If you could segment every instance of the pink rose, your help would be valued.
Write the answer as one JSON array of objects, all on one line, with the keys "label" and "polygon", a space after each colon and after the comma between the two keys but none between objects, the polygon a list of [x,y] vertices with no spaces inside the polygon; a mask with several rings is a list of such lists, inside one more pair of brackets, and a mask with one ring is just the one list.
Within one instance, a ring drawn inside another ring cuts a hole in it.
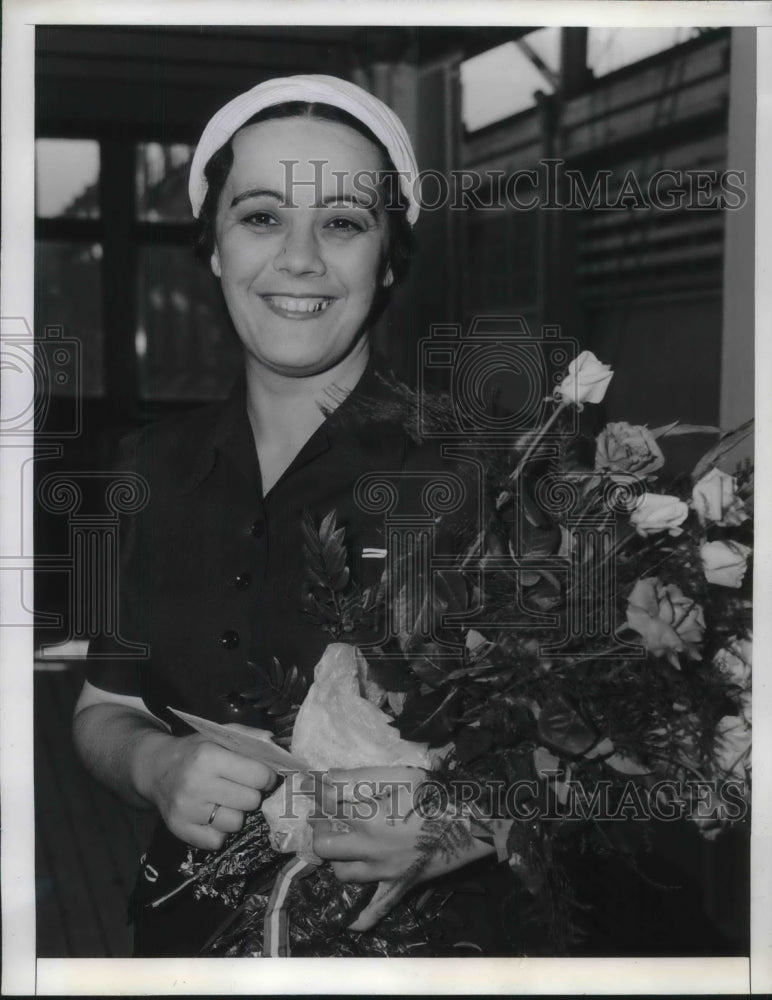
[{"label": "pink rose", "polygon": [[664,463],[664,457],[654,437],[647,427],[639,425],[631,425],[626,422],[608,423],[596,440],[595,471],[612,471],[646,475],[662,467]]},{"label": "pink rose", "polygon": [[675,584],[664,585],[657,577],[638,580],[628,599],[627,620],[630,627],[640,634],[648,651],[656,657],[666,657],[673,666],[681,669],[677,653],[685,653],[690,659],[698,660],[702,659],[699,648],[706,627],[702,607],[684,595]]},{"label": "pink rose", "polygon": [[736,496],[735,481],[733,477],[714,467],[697,482],[692,491],[692,503],[702,525],[713,523],[722,526],[737,526],[748,518],[742,500]]},{"label": "pink rose", "polygon": [[688,515],[688,506],[676,497],[651,493],[644,493],[635,503],[634,509],[630,516],[630,522],[639,535],[646,537],[652,534],[667,530],[671,536],[679,536],[682,532],[680,526]]},{"label": "pink rose", "polygon": [[700,554],[706,579],[710,583],[728,587],[737,588],[741,586],[747,567],[747,558],[751,552],[751,548],[736,542],[715,541],[701,545]]}]

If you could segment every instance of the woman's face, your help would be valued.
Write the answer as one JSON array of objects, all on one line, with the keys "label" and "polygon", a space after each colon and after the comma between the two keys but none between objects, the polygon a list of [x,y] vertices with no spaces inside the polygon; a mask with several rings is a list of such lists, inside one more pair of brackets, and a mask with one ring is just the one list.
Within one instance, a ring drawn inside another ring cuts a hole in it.
[{"label": "woman's face", "polygon": [[215,224],[215,249],[211,260],[213,272],[220,277],[225,300],[237,332],[251,360],[272,371],[294,377],[321,373],[344,359],[359,340],[379,286],[391,284],[392,276],[385,264],[388,232],[384,209],[367,196],[361,176],[383,170],[379,149],[348,126],[306,118],[269,120],[246,127],[233,138],[234,161],[220,198]]}]

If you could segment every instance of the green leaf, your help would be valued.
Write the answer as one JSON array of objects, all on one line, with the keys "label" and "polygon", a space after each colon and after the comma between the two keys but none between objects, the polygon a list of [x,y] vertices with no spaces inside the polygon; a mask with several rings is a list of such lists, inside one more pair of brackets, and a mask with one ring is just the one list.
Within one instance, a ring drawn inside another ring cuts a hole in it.
[{"label": "green leaf", "polygon": [[335,530],[336,524],[336,514],[333,508],[322,520],[318,533],[319,538],[323,546],[327,544]]},{"label": "green leaf", "polygon": [[335,623],[339,621],[339,615],[337,609],[325,602],[318,599],[311,595],[315,610],[326,622]]},{"label": "green leaf", "polygon": [[363,597],[363,610],[367,612],[372,611],[375,607],[384,602],[386,591],[386,571],[384,571],[380,581],[376,584],[364,590]]},{"label": "green leaf", "polygon": [[277,658],[273,657],[266,668],[250,662],[256,673],[256,691],[243,693],[255,707],[264,709],[271,716],[284,714],[294,705],[300,704],[305,696],[308,686],[308,682],[295,665],[286,673]]},{"label": "green leaf", "polygon": [[272,687],[277,688],[281,685],[284,673],[283,669],[278,658],[274,656],[271,658],[269,670],[269,682]]},{"label": "green leaf", "polygon": [[410,675],[406,661],[391,658],[387,659],[368,654],[368,668],[371,679],[381,687],[390,692],[408,691],[410,685]]},{"label": "green leaf", "polygon": [[542,740],[559,751],[574,756],[582,755],[596,742],[597,734],[582,717],[578,711],[562,695],[555,695],[542,707],[538,722],[538,731]]},{"label": "green leaf", "polygon": [[316,569],[309,565],[307,568],[308,575],[312,583],[316,586],[324,589],[326,585],[324,575],[323,573],[319,573]]},{"label": "green leaf", "polygon": [[681,424],[678,420],[671,423],[652,430],[650,432],[655,439],[662,437],[671,437],[689,434],[703,433],[714,434],[720,434],[722,430],[718,427],[707,425]]},{"label": "green leaf", "polygon": [[337,593],[345,590],[349,583],[350,579],[350,572],[347,566],[344,565],[340,571],[331,581],[331,589]]},{"label": "green leaf", "polygon": [[332,539],[324,547],[323,555],[325,568],[329,578],[333,578],[340,573],[346,565],[346,550],[341,544]]},{"label": "green leaf", "polygon": [[406,739],[423,742],[428,742],[430,746],[440,746],[447,742],[454,728],[460,703],[460,694],[455,688],[448,692],[437,691],[424,695],[408,696],[403,711],[396,721],[401,735]]},{"label": "green leaf", "polygon": [[692,481],[696,482],[727,452],[731,450],[754,431],[754,420],[750,419],[735,429],[723,434],[715,446],[706,453],[698,462],[692,472]]},{"label": "green leaf", "polygon": [[439,665],[431,659],[427,657],[419,657],[410,660],[409,667],[410,672],[415,675],[418,679],[432,687],[437,687],[444,682],[447,676],[447,672]]},{"label": "green leaf", "polygon": [[441,604],[442,612],[459,613],[466,611],[468,606],[468,592],[465,578],[459,570],[439,570],[435,575],[434,579],[435,597]]},{"label": "green leaf", "polygon": [[642,775],[651,774],[654,769],[645,766],[633,758],[619,753],[614,753],[604,758],[604,763],[618,773],[628,775]]},{"label": "green leaf", "polygon": [[480,757],[493,746],[493,736],[489,730],[481,727],[468,726],[461,730],[454,741],[455,752],[459,760],[465,763]]},{"label": "green leaf", "polygon": [[297,666],[293,665],[289,672],[286,676],[281,691],[283,696],[289,699],[299,674]]}]

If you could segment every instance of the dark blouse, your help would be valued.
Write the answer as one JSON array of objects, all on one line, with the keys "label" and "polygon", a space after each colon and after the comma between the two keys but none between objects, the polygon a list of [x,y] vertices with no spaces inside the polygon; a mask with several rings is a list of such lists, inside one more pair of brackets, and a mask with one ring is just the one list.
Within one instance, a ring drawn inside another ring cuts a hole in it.
[{"label": "dark blouse", "polygon": [[371,366],[350,395],[307,442],[283,476],[264,497],[242,383],[225,402],[200,409],[130,437],[117,466],[139,472],[148,481],[150,497],[146,508],[131,518],[122,544],[119,605],[120,638],[149,645],[146,657],[110,658],[124,649],[112,638],[95,639],[89,650],[88,681],[103,690],[142,697],[151,711],[180,732],[183,726],[167,710],[167,705],[223,722],[234,721],[226,695],[253,687],[256,675],[248,663],[265,664],[275,656],[286,669],[295,664],[310,677],[329,638],[302,610],[305,564],[300,524],[305,509],[319,522],[326,513],[336,510],[338,524],[345,526],[351,576],[365,587],[378,580],[384,568],[384,516],[361,511],[354,498],[354,483],[367,472],[425,471],[429,474],[442,465],[436,449],[415,446],[395,423],[370,425],[355,417],[356,399],[386,399],[391,393]]}]

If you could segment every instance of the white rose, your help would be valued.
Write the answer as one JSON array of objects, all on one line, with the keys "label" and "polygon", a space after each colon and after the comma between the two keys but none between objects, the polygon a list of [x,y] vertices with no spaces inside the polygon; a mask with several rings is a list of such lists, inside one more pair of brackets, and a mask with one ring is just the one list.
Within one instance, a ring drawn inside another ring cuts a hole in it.
[{"label": "white rose", "polygon": [[681,669],[677,653],[685,653],[691,660],[701,660],[700,647],[705,629],[705,621],[702,607],[684,595],[675,584],[664,585],[658,578],[647,577],[638,580],[629,597],[626,615],[628,625],[641,636],[648,651],[656,657],[666,657],[676,669]]},{"label": "white rose", "polygon": [[728,587],[737,588],[741,586],[747,567],[747,558],[751,552],[751,548],[736,542],[715,541],[706,543],[701,546],[700,552],[706,579],[710,583]]},{"label": "white rose", "polygon": [[731,683],[744,690],[750,685],[751,679],[752,651],[752,642],[744,639],[733,639],[727,646],[721,649],[715,654],[713,662]]},{"label": "white rose", "polygon": [[692,503],[702,525],[713,523],[724,526],[737,526],[747,519],[748,515],[745,511],[743,501],[736,496],[735,481],[733,477],[714,467],[693,486]]},{"label": "white rose", "polygon": [[748,724],[749,726],[752,721],[752,697],[751,690],[747,688],[741,695],[739,701],[740,705],[741,715]]},{"label": "white rose", "polygon": [[674,496],[645,493],[636,501],[634,509],[630,517],[630,522],[639,535],[646,536],[666,530],[672,536],[679,536],[682,532],[680,526],[688,515],[688,505]]},{"label": "white rose", "polygon": [[591,351],[584,351],[569,365],[567,374],[554,393],[564,401],[580,405],[587,402],[592,403],[599,403],[603,398],[613,374],[610,366],[601,363]]},{"label": "white rose", "polygon": [[750,752],[752,740],[752,732],[750,726],[742,716],[723,716],[716,725],[716,734],[713,749],[717,766],[725,778],[734,778],[745,781],[746,771],[750,765]]}]

